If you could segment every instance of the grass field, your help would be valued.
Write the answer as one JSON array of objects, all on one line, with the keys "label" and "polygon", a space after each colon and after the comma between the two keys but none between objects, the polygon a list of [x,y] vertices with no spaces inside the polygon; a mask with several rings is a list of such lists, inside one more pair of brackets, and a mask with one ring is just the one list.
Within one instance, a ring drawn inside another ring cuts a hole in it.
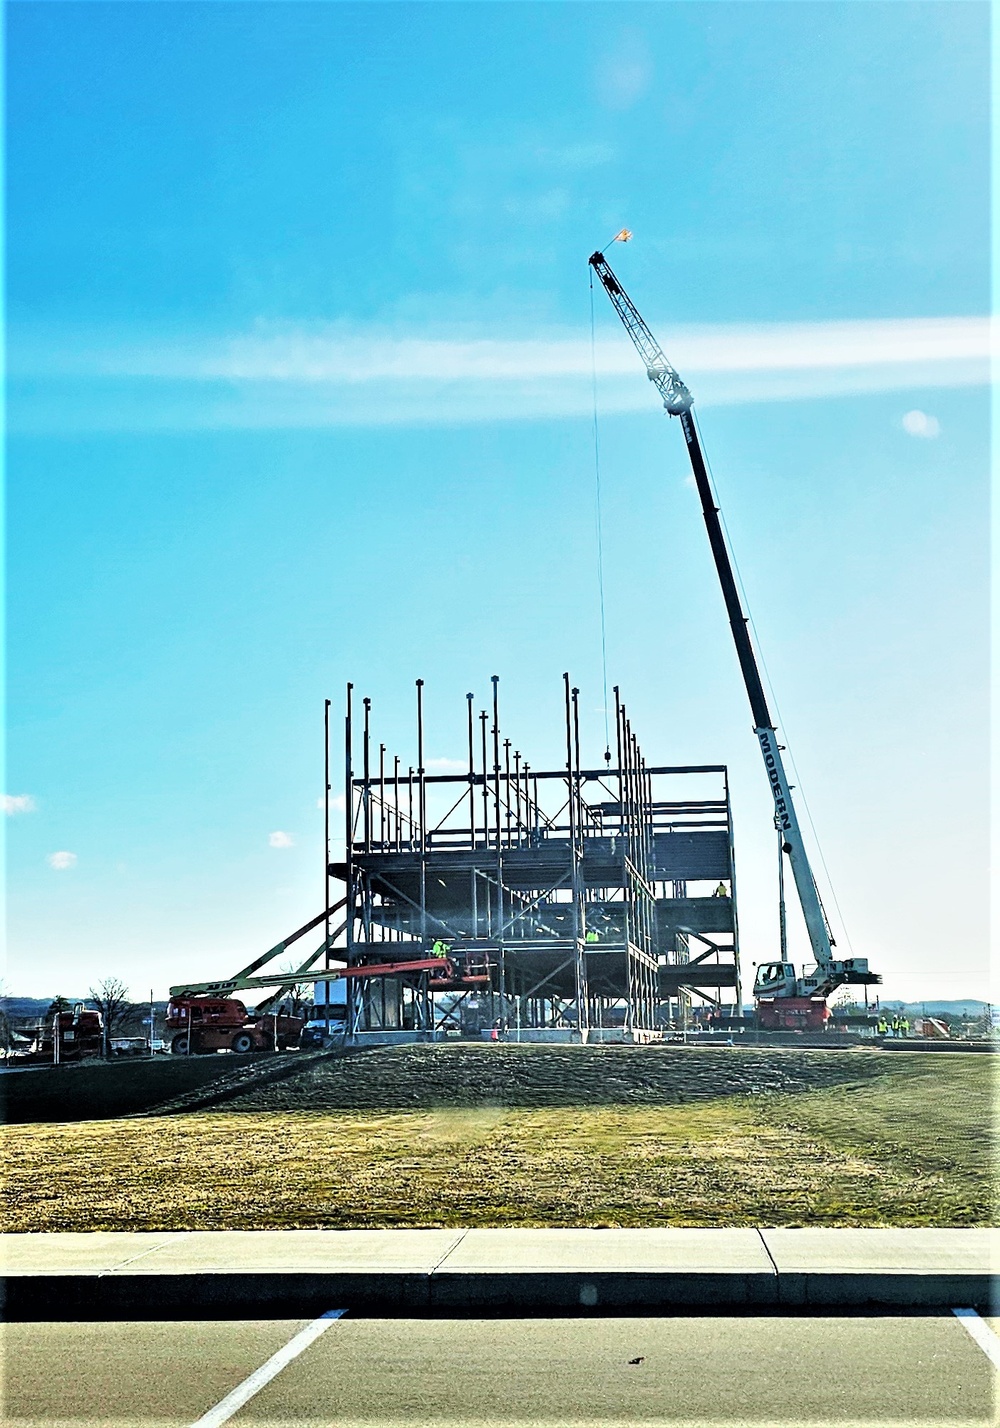
[{"label": "grass field", "polygon": [[[885,1057],[863,1063],[853,1079],[816,1089],[732,1093],[675,1104],[633,1103],[623,1082],[618,1103],[574,1104],[572,1083],[565,1086],[562,1105],[506,1105],[494,1086],[491,1103],[385,1110],[315,1108],[234,1103],[232,1108],[124,1120],[6,1127],[4,1134],[3,1228],[11,1231],[509,1225],[972,1225],[992,1223],[994,1198],[992,1138],[995,1086],[992,1056],[935,1054]],[[288,1081],[256,1098],[291,1095]]]}]

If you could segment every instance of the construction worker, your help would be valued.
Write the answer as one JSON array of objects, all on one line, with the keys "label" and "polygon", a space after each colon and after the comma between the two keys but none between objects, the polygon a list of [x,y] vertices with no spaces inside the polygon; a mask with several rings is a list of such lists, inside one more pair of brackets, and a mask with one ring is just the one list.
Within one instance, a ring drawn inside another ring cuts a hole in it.
[{"label": "construction worker", "polygon": [[910,1032],[910,1021],[904,1016],[901,1020],[901,1035],[904,1037],[908,1037]]},{"label": "construction worker", "polygon": [[587,930],[585,934],[585,942],[589,944],[592,943],[597,943],[599,940],[599,936],[597,932],[592,930]]},{"label": "construction worker", "polygon": [[438,958],[446,958],[450,950],[450,945],[441,940],[436,940],[431,950],[431,956]]},{"label": "construction worker", "polygon": [[884,1016],[880,1016],[876,1028],[878,1036],[886,1036],[888,1033],[888,1024]]},{"label": "construction worker", "polygon": [[720,881],[712,896],[719,897],[728,897],[729,893],[726,885],[724,882]]}]

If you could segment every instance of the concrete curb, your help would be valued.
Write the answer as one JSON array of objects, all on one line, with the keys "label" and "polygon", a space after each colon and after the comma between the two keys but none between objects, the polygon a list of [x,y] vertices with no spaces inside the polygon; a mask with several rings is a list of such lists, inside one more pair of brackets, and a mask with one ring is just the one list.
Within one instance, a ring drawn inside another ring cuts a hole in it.
[{"label": "concrete curb", "polygon": [[990,1308],[998,1302],[990,1264],[991,1232],[984,1230],[665,1230],[288,1231],[173,1235],[16,1235],[0,1237],[6,1265],[0,1289],[6,1319],[40,1320],[312,1317],[332,1307],[393,1314],[574,1314],[684,1312],[767,1312],[820,1310]]}]

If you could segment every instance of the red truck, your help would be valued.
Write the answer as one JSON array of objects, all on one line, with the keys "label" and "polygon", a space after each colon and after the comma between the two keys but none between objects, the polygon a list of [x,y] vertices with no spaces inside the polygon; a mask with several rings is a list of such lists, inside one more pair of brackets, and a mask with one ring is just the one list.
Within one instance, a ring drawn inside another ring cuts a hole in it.
[{"label": "red truck", "polygon": [[305,1017],[269,1012],[259,1017],[250,1013],[242,1001],[206,995],[182,994],[171,998],[167,1008],[166,1029],[172,1052],[179,1055],[209,1053],[224,1050],[242,1053],[279,1050],[298,1045]]},{"label": "red truck", "polygon": [[[100,1013],[96,1010],[87,1009],[80,1003],[73,1008],[42,1018],[35,1029],[27,1057],[31,1062],[70,1062],[103,1055],[103,1025]],[[59,1037],[58,1056],[55,1047],[55,1031],[57,1021]]]},{"label": "red truck", "polygon": [[824,1032],[832,1014],[823,997],[800,997],[766,998],[758,997],[755,1002],[760,1028],[767,1030],[810,1032]]}]

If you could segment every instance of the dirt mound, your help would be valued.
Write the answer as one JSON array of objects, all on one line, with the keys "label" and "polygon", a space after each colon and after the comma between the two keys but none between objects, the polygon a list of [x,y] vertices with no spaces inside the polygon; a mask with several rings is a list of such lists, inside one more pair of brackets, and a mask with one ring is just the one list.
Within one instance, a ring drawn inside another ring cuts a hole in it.
[{"label": "dirt mound", "polygon": [[465,1043],[378,1048],[348,1057],[318,1062],[277,1084],[248,1088],[244,1094],[227,1097],[227,1110],[306,1111],[416,1109],[454,1106],[546,1107],[571,1105],[678,1104],[727,1096],[806,1091],[869,1079],[887,1072],[891,1058],[867,1051],[664,1046],[481,1045]]},{"label": "dirt mound", "polygon": [[317,1063],[341,1054],[333,1052],[311,1051],[276,1057],[264,1053],[249,1057],[203,1058],[217,1061],[230,1061],[230,1067],[224,1067],[207,1085],[195,1087],[145,1108],[142,1114],[155,1116],[187,1112],[221,1104],[284,1079],[301,1075]]},{"label": "dirt mound", "polygon": [[125,1058],[105,1062],[98,1059],[13,1071],[0,1075],[0,1120],[8,1123],[57,1122],[106,1119],[142,1113],[169,1101],[204,1103],[225,1079],[254,1073],[254,1065],[274,1059],[262,1055],[229,1056]]}]

